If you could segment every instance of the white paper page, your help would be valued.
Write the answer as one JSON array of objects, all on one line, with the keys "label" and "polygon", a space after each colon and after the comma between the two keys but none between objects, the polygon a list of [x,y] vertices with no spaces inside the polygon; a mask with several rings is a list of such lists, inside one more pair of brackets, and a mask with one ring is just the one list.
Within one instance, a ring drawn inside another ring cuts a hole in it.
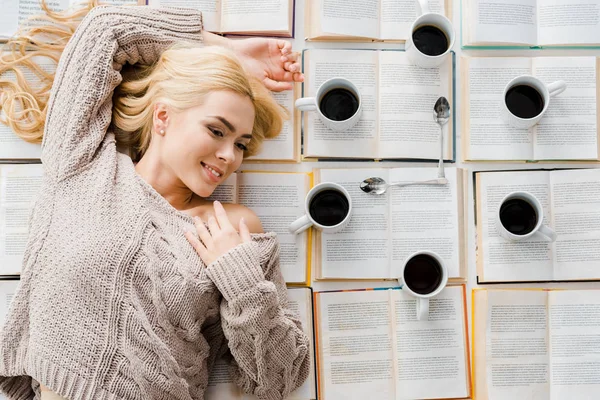
[{"label": "white paper page", "polygon": [[27,241],[29,229],[29,217],[42,182],[43,168],[41,164],[35,164],[11,165],[5,164],[0,166],[0,275],[13,275],[20,274],[22,261]]},{"label": "white paper page", "polygon": [[[439,68],[422,68],[412,65],[404,52],[394,51],[381,51],[379,69],[380,73],[379,106],[380,111],[379,126],[379,158],[414,158],[439,159],[440,149],[439,143],[440,137],[440,126],[432,119],[432,110],[438,98],[443,95],[452,102],[451,71],[451,63],[450,59]],[[449,143],[449,126],[453,120],[449,120],[444,129],[444,136],[445,144]],[[444,155],[445,160],[452,158],[451,146],[445,146],[446,151]]]},{"label": "white paper page", "polygon": [[570,45],[584,44],[597,45],[600,41],[600,3],[596,0],[538,0],[538,38],[540,45]]},{"label": "white paper page", "polygon": [[[381,0],[381,13],[380,38],[384,40],[407,40],[411,33],[410,29],[413,22],[420,14],[420,8],[416,0]],[[430,0],[428,4],[431,12],[445,14],[444,4],[444,0]]]},{"label": "white paper page", "polygon": [[397,399],[464,398],[468,396],[468,391],[465,344],[466,340],[466,317],[464,309],[463,287],[446,287],[441,293],[430,300],[430,308],[429,321],[416,321],[416,298],[402,291],[394,291],[395,303],[397,360],[398,364],[397,373]]},{"label": "white paper page", "polygon": [[534,139],[534,159],[598,159],[598,142],[596,84],[596,57],[538,57],[533,59],[533,74],[546,84],[561,80],[566,82],[567,88],[564,92],[551,98],[549,106],[546,113],[535,128]]},{"label": "white paper page", "polygon": [[[12,0],[10,1],[4,0],[0,3],[2,10],[0,17],[0,38],[7,38],[14,35],[21,24],[26,22],[29,17],[42,14],[44,13],[41,8],[39,0]],[[47,0],[46,3],[51,10],[58,11],[68,8],[69,4],[69,0]]]},{"label": "white paper page", "polygon": [[295,3],[289,0],[263,0],[259,1],[249,0],[222,0],[221,21],[221,29],[225,32],[249,32],[256,31],[260,32],[271,31],[291,31],[290,20],[289,16],[290,10],[290,6]]},{"label": "white paper page", "polygon": [[294,94],[293,90],[287,90],[282,92],[272,92],[273,96],[277,102],[287,110],[290,119],[285,120],[280,134],[274,138],[264,140],[261,148],[256,155],[248,158],[250,160],[291,160],[295,158],[294,149]]},{"label": "white paper page", "polygon": [[319,295],[319,315],[321,362],[321,382],[324,399],[372,399],[385,400],[394,398],[392,367],[392,353],[389,294],[387,290],[377,290],[374,291],[323,293]]},{"label": "white paper page", "polygon": [[600,272],[600,169],[588,169],[584,170],[574,170],[554,171],[550,172],[550,179],[552,194],[553,224],[557,233],[557,239],[554,245],[554,274],[556,280],[583,279],[599,279]]},{"label": "white paper page", "polygon": [[[459,252],[458,204],[457,187],[457,168],[445,168],[445,174],[449,184],[436,186],[430,185],[419,185],[403,187],[390,188],[390,217],[392,233],[391,278],[398,278],[404,262],[411,254],[418,251],[427,250],[437,253],[444,261],[448,269],[449,277],[460,277]],[[390,170],[390,182],[436,179],[437,175],[437,168],[398,168]]]},{"label": "white paper page", "polygon": [[471,40],[476,43],[497,43],[532,46],[537,44],[537,28],[536,23],[537,17],[536,0],[472,0],[470,4],[472,8],[470,15],[472,19],[470,22],[471,36]]},{"label": "white paper page", "polygon": [[321,13],[321,31],[341,35],[374,38],[379,38],[379,21],[380,9],[379,0],[322,0],[314,2],[320,6],[315,12]]},{"label": "white paper page", "polygon": [[600,389],[600,298],[597,290],[558,290],[549,292],[550,347],[551,395],[550,399],[555,400],[580,399],[595,399]]},{"label": "white paper page", "polygon": [[[312,304],[310,290],[307,288],[288,288],[287,292],[288,302],[288,307],[296,312],[302,324],[303,331],[311,338],[311,373],[305,382],[288,396],[285,400],[308,400],[316,398],[314,366],[313,354],[314,354],[312,314]],[[215,364],[209,378],[208,386],[205,392],[204,400],[258,400],[258,397],[244,393],[240,388],[235,385],[232,378],[229,373],[227,362],[223,359],[218,359]]]},{"label": "white paper page", "polygon": [[190,8],[202,11],[203,25],[204,29],[210,32],[221,32],[220,21],[220,16],[221,0],[147,0],[147,4],[151,7],[157,8],[160,7],[173,7]]},{"label": "white paper page", "polygon": [[10,304],[15,294],[17,289],[20,282],[19,280],[0,280],[0,332],[8,316],[8,313],[10,308]]},{"label": "white paper page", "polygon": [[291,223],[297,219],[304,211],[304,200],[308,190],[309,178],[307,174],[301,173],[281,173],[243,173],[238,175],[238,202],[254,211],[260,219],[265,232],[276,232],[280,245],[280,267],[286,282],[306,282],[307,254],[307,232],[296,235],[290,233],[288,229]]},{"label": "white paper page", "polygon": [[305,154],[311,156],[334,157],[352,157],[375,158],[377,146],[377,65],[378,51],[351,50],[312,49],[309,52],[309,64],[305,70],[309,78],[309,85],[305,85],[304,97],[315,96],[318,88],[325,81],[330,78],[339,77],[348,79],[356,85],[360,91],[363,107],[360,121],[352,129],[342,132],[336,132],[324,126],[315,112],[308,112],[307,123],[304,127],[305,141]]},{"label": "white paper page", "polygon": [[531,74],[531,58],[506,58],[486,57],[484,58],[470,58],[468,62],[469,81],[462,84],[468,84],[469,90],[468,108],[469,112],[469,135],[468,152],[470,160],[529,160],[533,158],[533,137],[532,130],[518,129],[511,127],[501,119],[500,112],[503,99],[503,93],[506,86],[513,78],[525,74]]},{"label": "white paper page", "polygon": [[223,203],[237,203],[237,196],[236,191],[237,179],[238,173],[232,173],[228,178],[216,187],[211,196],[206,199],[210,201],[218,200]]},{"label": "white paper page", "polygon": [[552,244],[534,236],[526,240],[511,242],[500,236],[496,230],[495,219],[502,199],[508,194],[515,191],[527,191],[538,198],[544,210],[544,223],[548,224],[551,220],[550,209],[550,180],[548,172],[542,171],[520,171],[516,172],[499,172],[481,173],[480,184],[481,204],[477,206],[482,208],[482,220],[476,222],[482,225],[482,239],[484,270],[485,281],[541,281],[554,279],[552,257]]},{"label": "white paper page", "polygon": [[389,182],[388,169],[321,169],[320,174],[320,182],[337,182],[349,191],[352,201],[352,211],[351,220],[343,231],[333,234],[321,234],[321,271],[323,278],[369,278],[380,279],[389,277],[389,255],[390,249],[388,209],[388,194],[382,195],[376,195],[364,193],[359,186],[364,179],[371,177],[380,177]]},{"label": "white paper page", "polygon": [[549,373],[548,334],[547,291],[524,291],[512,290],[510,291],[488,291],[488,299],[486,345],[487,386],[489,399],[514,399],[545,400],[549,399]]},{"label": "white paper page", "polygon": [[[24,160],[39,159],[41,155],[41,145],[26,142],[20,138],[13,132],[11,128],[0,122],[0,160]],[[44,84],[35,72],[27,68],[18,68],[28,83],[35,89],[43,88]],[[45,57],[33,57],[32,61],[39,65],[42,70],[48,73],[54,73],[56,66],[55,62],[49,58]],[[12,71],[8,71],[1,77],[11,81],[16,81],[15,75]],[[6,118],[4,112],[0,110],[0,115],[2,119]]]}]

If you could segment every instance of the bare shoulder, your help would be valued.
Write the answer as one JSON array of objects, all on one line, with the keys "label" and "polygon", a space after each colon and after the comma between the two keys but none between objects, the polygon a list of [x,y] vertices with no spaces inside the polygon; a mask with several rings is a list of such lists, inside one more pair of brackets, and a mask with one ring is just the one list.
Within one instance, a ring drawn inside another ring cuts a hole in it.
[{"label": "bare shoulder", "polygon": [[243,217],[251,233],[263,233],[264,231],[260,220],[256,214],[251,210],[243,205],[237,204],[223,204],[223,205],[232,224],[237,229],[239,226],[240,219]]}]

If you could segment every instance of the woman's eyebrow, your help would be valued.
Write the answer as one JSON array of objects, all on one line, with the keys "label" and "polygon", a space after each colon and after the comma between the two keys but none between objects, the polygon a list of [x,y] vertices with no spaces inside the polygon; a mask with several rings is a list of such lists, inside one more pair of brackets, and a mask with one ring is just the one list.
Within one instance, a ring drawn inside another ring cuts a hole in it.
[{"label": "woman's eyebrow", "polygon": [[231,132],[235,133],[235,131],[236,131],[234,127],[228,120],[223,117],[219,116],[209,116],[209,117],[217,119],[223,123]]}]

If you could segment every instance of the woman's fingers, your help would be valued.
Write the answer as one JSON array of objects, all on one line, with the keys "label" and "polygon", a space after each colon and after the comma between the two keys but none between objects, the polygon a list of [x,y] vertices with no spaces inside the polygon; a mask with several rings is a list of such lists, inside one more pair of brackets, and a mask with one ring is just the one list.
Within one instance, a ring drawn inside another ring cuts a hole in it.
[{"label": "woman's fingers", "polygon": [[218,201],[214,201],[213,205],[215,213],[216,218],[221,230],[231,230],[231,231],[235,230],[229,219],[225,210],[222,204]]},{"label": "woman's fingers", "polygon": [[202,259],[205,260],[208,254],[206,247],[201,243],[193,232],[189,231],[185,231],[184,234],[186,238]]},{"label": "woman's fingers", "polygon": [[196,229],[197,232],[200,239],[206,247],[210,247],[212,244],[212,235],[208,231],[204,223],[201,218],[196,216],[195,218],[194,216],[194,222]]},{"label": "woman's fingers", "polygon": [[251,238],[249,229],[245,222],[243,216],[240,220],[239,225],[239,230],[240,236],[243,242],[246,243],[250,242],[253,240]]}]

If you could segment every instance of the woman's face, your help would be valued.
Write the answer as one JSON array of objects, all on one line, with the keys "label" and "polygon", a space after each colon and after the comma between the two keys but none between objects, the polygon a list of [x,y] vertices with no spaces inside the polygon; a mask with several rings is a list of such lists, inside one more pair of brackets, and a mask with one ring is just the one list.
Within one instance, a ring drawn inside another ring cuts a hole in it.
[{"label": "woman's face", "polygon": [[162,165],[169,169],[178,187],[185,186],[200,197],[207,197],[233,172],[241,165],[244,152],[251,138],[255,115],[253,103],[248,97],[229,91],[216,91],[205,96],[201,105],[179,112],[168,111],[168,116],[165,122],[165,135],[160,138],[162,142],[161,151]]}]

